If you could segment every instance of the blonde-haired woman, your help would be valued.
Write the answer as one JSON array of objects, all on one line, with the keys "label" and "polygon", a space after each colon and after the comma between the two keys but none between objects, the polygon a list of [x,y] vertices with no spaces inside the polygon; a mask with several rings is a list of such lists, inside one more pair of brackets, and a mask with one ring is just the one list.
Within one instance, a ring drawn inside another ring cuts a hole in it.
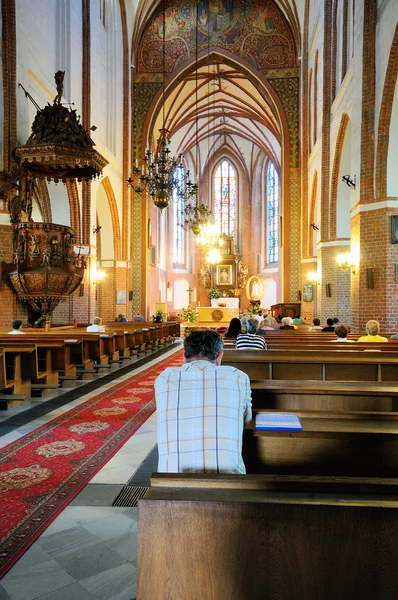
[{"label": "blonde-haired woman", "polygon": [[366,324],[366,329],[367,335],[359,338],[357,342],[388,342],[387,338],[382,336],[378,335],[380,330],[380,325],[378,321],[374,320],[369,320]]}]

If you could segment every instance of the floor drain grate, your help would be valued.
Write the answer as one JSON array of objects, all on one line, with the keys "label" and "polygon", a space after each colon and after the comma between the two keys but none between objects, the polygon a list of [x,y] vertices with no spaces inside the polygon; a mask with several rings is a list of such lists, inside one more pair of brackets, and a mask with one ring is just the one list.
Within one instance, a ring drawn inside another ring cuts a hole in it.
[{"label": "floor drain grate", "polygon": [[131,507],[137,507],[138,500],[142,498],[150,487],[125,486],[120,493],[113,502],[112,506]]}]

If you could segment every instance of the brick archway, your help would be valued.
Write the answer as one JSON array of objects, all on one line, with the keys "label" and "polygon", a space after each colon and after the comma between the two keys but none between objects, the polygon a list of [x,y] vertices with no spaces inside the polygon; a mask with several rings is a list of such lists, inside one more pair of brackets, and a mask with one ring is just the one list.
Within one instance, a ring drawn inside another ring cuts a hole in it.
[{"label": "brick archway", "polygon": [[346,113],[343,113],[341,119],[336,142],[331,179],[330,200],[330,239],[332,240],[336,238],[337,208],[337,200],[338,180],[339,176],[341,159],[345,136],[350,119]]},{"label": "brick archway", "polygon": [[397,25],[390,52],[385,79],[382,99],[378,125],[378,137],[376,167],[376,198],[385,198],[387,195],[387,165],[392,108],[398,72],[398,25]]},{"label": "brick archway", "polygon": [[121,259],[121,237],[119,217],[118,209],[115,197],[111,183],[109,177],[105,177],[101,183],[105,191],[108,201],[111,214],[112,222],[113,233],[114,243],[114,257],[116,261]]},{"label": "brick archway", "polygon": [[66,188],[69,200],[70,210],[70,218],[71,228],[74,230],[75,234],[76,243],[78,244],[82,243],[81,236],[81,227],[80,208],[80,204],[77,185],[75,181],[67,181]]},{"label": "brick archway", "polygon": [[[315,210],[317,194],[318,182],[318,172],[316,169],[313,177],[312,184],[310,202],[310,216],[309,223],[315,223]],[[315,230],[308,226],[308,233],[309,231],[308,240],[308,255],[313,257],[314,238]]]}]

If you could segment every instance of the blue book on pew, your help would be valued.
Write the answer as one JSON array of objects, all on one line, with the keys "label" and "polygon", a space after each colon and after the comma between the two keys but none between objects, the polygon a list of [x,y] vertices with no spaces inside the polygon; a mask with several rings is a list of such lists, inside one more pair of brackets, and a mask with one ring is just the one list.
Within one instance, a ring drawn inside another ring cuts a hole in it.
[{"label": "blue book on pew", "polygon": [[255,416],[256,429],[261,430],[270,430],[293,431],[302,431],[302,427],[301,422],[298,416],[294,414],[280,413],[260,413]]}]

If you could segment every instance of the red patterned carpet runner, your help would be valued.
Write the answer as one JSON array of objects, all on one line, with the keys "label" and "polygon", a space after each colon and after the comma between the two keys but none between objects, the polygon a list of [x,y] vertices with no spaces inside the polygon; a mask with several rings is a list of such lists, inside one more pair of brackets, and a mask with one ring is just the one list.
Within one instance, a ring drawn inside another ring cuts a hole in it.
[{"label": "red patterned carpet runner", "polygon": [[182,365],[182,350],[171,357],[99,394],[0,450],[0,578],[6,572],[90,480],[151,415],[155,409],[153,381],[167,366]]}]

